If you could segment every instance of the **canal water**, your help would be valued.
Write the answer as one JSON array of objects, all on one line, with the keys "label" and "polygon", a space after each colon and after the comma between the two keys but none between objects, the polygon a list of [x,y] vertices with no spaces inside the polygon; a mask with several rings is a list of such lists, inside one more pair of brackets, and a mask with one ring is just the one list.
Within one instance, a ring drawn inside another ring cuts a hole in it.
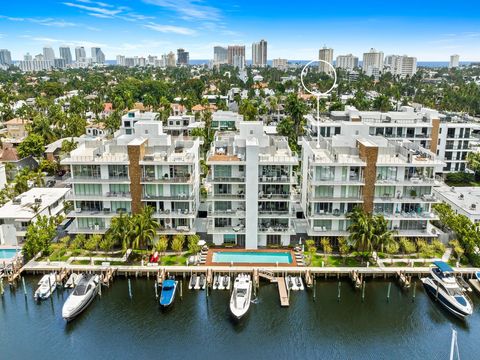
[{"label": "canal water", "polygon": [[416,299],[412,301],[413,290],[403,291],[392,282],[390,298],[387,302],[388,281],[367,281],[364,302],[360,291],[355,291],[347,280],[342,281],[340,302],[338,300],[338,283],[334,281],[317,281],[315,302],[312,290],[291,292],[290,308],[280,308],[276,285],[263,283],[247,317],[237,322],[230,317],[228,308],[229,296],[227,291],[211,291],[207,300],[206,292],[183,289],[183,299],[177,298],[173,307],[165,311],[160,309],[155,298],[153,279],[131,278],[133,298],[129,298],[128,281],[119,276],[109,288],[103,288],[102,293],[80,317],[67,324],[61,317],[62,305],[70,292],[58,289],[50,299],[38,304],[33,301],[33,295],[38,277],[27,277],[27,294],[25,298],[21,285],[14,290],[6,286],[4,295],[0,299],[0,359],[66,359],[70,360],[85,359],[296,359],[449,359],[452,328],[458,330],[458,345],[462,359],[480,359],[480,301],[472,294],[476,307],[473,315],[466,321],[460,321],[446,313],[430,300],[417,280]]}]

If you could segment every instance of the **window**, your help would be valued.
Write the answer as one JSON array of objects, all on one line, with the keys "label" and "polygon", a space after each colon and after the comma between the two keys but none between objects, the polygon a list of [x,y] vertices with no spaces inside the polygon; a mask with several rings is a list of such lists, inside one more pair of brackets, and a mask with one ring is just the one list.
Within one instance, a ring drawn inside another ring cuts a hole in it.
[{"label": "window", "polygon": [[224,243],[227,244],[235,244],[236,242],[236,235],[234,234],[224,234]]},{"label": "window", "polygon": [[245,169],[244,165],[239,165],[238,168],[239,172],[244,172],[245,170]]},{"label": "window", "polygon": [[77,195],[102,195],[102,185],[98,184],[75,184],[74,187],[74,193]]},{"label": "window", "polygon": [[100,178],[100,166],[98,165],[74,165],[73,168],[73,177],[79,177],[96,178]]},{"label": "window", "polygon": [[395,167],[377,167],[377,180],[396,180],[397,176],[397,168]]},{"label": "window", "polygon": [[333,186],[316,186],[315,189],[315,196],[316,198],[327,197],[333,197],[333,190],[334,192]]},{"label": "window", "polygon": [[128,169],[127,165],[110,165],[108,166],[109,178],[123,178],[128,177]]},{"label": "window", "polygon": [[281,245],[281,235],[267,235],[267,246],[270,245]]},{"label": "window", "polygon": [[335,168],[336,167],[324,166],[317,166],[316,169],[316,180],[323,181],[329,181],[334,180]]},{"label": "window", "polygon": [[455,128],[449,128],[447,131],[447,138],[454,138],[455,136]]},{"label": "window", "polygon": [[215,165],[214,168],[214,176],[217,178],[227,178],[231,177],[231,170],[232,170],[231,166],[227,165]]}]

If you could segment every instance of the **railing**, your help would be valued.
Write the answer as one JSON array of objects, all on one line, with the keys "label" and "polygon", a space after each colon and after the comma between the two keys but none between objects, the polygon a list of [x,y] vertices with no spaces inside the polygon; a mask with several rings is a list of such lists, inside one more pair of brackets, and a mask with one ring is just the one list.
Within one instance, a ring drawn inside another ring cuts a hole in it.
[{"label": "railing", "polygon": [[222,183],[229,182],[245,182],[245,177],[220,177],[214,176],[216,177],[209,176],[207,179],[207,181],[212,182],[218,182]]},{"label": "railing", "polygon": [[131,193],[127,192],[116,193],[112,192],[108,192],[104,194],[82,194],[68,193],[66,197],[66,199],[89,199],[108,198],[125,198],[130,199],[131,197]]},{"label": "railing", "polygon": [[190,182],[192,178],[191,176],[173,177],[164,177],[158,178],[146,176],[145,176],[143,177],[142,178],[142,182],[158,182],[177,183],[185,183]]},{"label": "railing", "polygon": [[245,216],[245,210],[236,209],[233,209],[229,210],[208,210],[208,215],[216,215],[235,216]]},{"label": "railing", "polygon": [[288,183],[292,182],[292,181],[289,176],[285,175],[278,177],[260,176],[257,180],[261,183],[271,183],[275,182]]},{"label": "railing", "polygon": [[224,199],[228,198],[243,199],[245,198],[245,194],[216,194],[218,193],[213,194],[212,192],[209,192],[208,195],[211,199]]},{"label": "railing", "polygon": [[152,195],[144,194],[142,197],[143,200],[190,200],[194,199],[194,195],[192,194],[169,195]]},{"label": "railing", "polygon": [[258,212],[259,214],[264,215],[293,215],[293,211],[285,210],[265,210],[259,209]]}]

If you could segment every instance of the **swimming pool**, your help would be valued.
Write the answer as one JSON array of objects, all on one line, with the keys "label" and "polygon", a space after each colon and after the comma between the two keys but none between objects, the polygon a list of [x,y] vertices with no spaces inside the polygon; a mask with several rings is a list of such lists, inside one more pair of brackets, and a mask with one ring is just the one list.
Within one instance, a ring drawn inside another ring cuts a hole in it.
[{"label": "swimming pool", "polygon": [[0,259],[4,260],[13,258],[15,256],[16,252],[16,250],[14,249],[0,249]]},{"label": "swimming pool", "polygon": [[293,263],[291,252],[286,251],[284,252],[276,251],[278,252],[270,252],[266,251],[256,252],[244,252],[222,251],[214,252],[213,251],[212,262],[215,263],[269,263],[273,264],[277,263],[282,264],[291,264]]}]

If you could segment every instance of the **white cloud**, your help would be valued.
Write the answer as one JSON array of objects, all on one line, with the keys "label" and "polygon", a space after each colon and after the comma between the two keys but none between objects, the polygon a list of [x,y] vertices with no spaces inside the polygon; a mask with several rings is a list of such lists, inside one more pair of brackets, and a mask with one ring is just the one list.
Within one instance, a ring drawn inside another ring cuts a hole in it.
[{"label": "white cloud", "polygon": [[65,2],[63,4],[70,7],[73,7],[88,11],[94,13],[102,14],[105,15],[110,16],[114,16],[122,12],[121,11],[120,9],[110,9],[102,7],[90,6],[82,5],[77,3]]},{"label": "white cloud", "polygon": [[183,35],[193,35],[197,32],[193,29],[169,25],[164,25],[151,22],[145,25],[144,26],[144,27],[152,30],[164,33],[173,33]]},{"label": "white cloud", "polygon": [[143,0],[145,3],[158,6],[164,8],[168,9],[177,13],[181,16],[182,19],[189,20],[204,20],[215,21],[221,19],[221,13],[219,9],[211,6],[200,4],[191,0]]}]

